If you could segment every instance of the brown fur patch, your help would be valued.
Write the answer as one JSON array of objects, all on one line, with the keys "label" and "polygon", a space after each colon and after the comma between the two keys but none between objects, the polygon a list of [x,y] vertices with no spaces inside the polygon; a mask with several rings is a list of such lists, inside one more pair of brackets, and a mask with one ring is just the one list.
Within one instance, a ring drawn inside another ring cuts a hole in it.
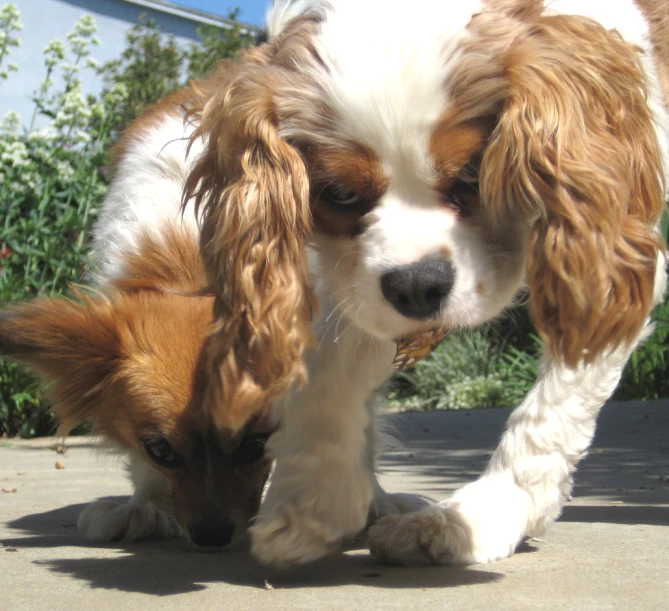
[{"label": "brown fur patch", "polygon": [[[467,166],[482,150],[492,127],[492,122],[486,119],[459,121],[460,108],[453,106],[440,118],[430,140],[429,151],[438,174],[437,188],[441,191],[447,191],[463,172],[467,172]],[[478,175],[478,167],[471,167],[471,173]]]},{"label": "brown fur patch", "polygon": [[[213,298],[188,295],[201,287],[205,277],[196,242],[192,238],[175,230],[167,233],[162,244],[146,238],[137,253],[127,258],[127,277],[115,280],[109,293],[105,295],[75,292],[81,303],[60,299],[39,299],[4,310],[0,319],[0,344],[5,355],[28,364],[42,376],[54,383],[48,389],[61,421],[61,430],[65,433],[88,417],[94,416],[101,432],[127,447],[132,441],[123,434],[132,435],[138,426],[129,422],[143,414],[133,396],[133,387],[143,388],[152,387],[150,402],[165,420],[187,408],[192,395],[195,365],[204,344],[212,316]],[[128,419],[127,426],[119,426],[120,419]]]},{"label": "brown fur patch", "polygon": [[453,255],[453,253],[451,249],[447,247],[444,246],[439,249],[439,252],[442,257],[446,260],[448,260],[452,259]]},{"label": "brown fur patch", "polygon": [[[311,181],[311,199],[315,225],[324,233],[330,235],[353,236],[360,232],[360,217],[371,211],[388,187],[388,178],[383,171],[380,160],[371,150],[358,144],[352,144],[333,150],[325,150],[314,153],[313,149],[307,153],[307,160]],[[333,184],[352,190],[362,201],[348,207],[332,205],[324,195]]]}]

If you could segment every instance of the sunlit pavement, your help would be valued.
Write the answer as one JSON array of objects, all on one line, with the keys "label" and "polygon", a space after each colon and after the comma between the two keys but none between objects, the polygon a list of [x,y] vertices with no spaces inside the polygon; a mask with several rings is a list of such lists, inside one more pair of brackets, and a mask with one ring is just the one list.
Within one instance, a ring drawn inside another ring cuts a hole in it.
[{"label": "sunlit pavement", "polygon": [[[280,572],[259,566],[244,549],[230,552],[200,553],[181,540],[164,543],[94,544],[84,542],[76,534],[76,518],[85,504],[99,497],[127,497],[131,491],[119,460],[96,448],[89,438],[69,439],[64,455],[55,451],[52,440],[18,441],[0,439],[0,608],[10,610],[196,609],[426,609],[669,609],[669,401],[609,404],[601,415],[595,445],[577,473],[573,499],[567,506],[560,521],[538,540],[528,540],[512,558],[491,564],[462,568],[440,567],[414,568],[387,567],[377,564],[364,549],[351,550],[292,571]],[[382,482],[389,491],[420,492],[441,500],[456,486],[476,477],[494,448],[510,410],[493,410],[394,415],[390,419],[405,443],[382,459]]]}]

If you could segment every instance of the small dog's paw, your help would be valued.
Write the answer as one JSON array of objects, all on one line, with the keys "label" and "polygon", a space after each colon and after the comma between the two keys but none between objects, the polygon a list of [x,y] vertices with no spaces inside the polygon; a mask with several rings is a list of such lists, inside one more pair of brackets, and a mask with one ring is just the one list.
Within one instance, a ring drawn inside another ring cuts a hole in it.
[{"label": "small dog's paw", "polygon": [[389,516],[399,515],[416,512],[426,507],[433,505],[436,501],[425,496],[405,493],[399,493],[389,494],[384,492],[375,496],[368,515],[367,525],[370,526],[376,523],[382,518]]},{"label": "small dog's paw", "polygon": [[451,564],[458,565],[489,562],[511,556],[524,535],[527,524],[527,497],[518,488],[484,480],[480,480],[458,491],[451,501],[425,508],[415,513],[383,518],[369,530],[368,539],[371,553],[380,560],[391,563],[408,564]]},{"label": "small dog's paw", "polygon": [[368,473],[353,465],[338,461],[338,468],[331,468],[327,474],[316,470],[310,474],[308,470],[289,473],[275,473],[267,496],[253,525],[249,530],[252,540],[251,553],[264,564],[283,567],[307,563],[338,550],[346,538],[356,535],[365,527],[372,496],[372,482]]},{"label": "small dog's paw", "polygon": [[87,506],[81,514],[78,521],[78,532],[85,538],[91,540],[122,540],[126,542],[130,542],[142,539],[171,539],[181,535],[181,530],[175,519],[158,506],[150,502],[121,504],[111,501],[97,501]]}]

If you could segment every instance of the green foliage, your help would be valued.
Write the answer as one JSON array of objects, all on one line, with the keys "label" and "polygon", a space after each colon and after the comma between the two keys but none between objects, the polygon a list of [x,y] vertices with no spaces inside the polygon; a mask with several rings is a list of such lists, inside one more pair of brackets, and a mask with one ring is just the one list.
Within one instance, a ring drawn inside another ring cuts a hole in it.
[{"label": "green foliage", "polygon": [[126,47],[119,58],[105,64],[98,70],[103,79],[103,96],[120,83],[127,89],[127,96],[120,109],[120,119],[115,128],[119,132],[141,113],[145,107],[159,100],[182,86],[185,80],[185,75],[183,70],[184,52],[177,43],[174,35],[165,35],[158,24],[142,15],[139,22],[131,27],[126,34]]},{"label": "green foliage", "polygon": [[202,26],[197,31],[203,44],[192,44],[186,54],[186,59],[188,67],[188,72],[191,78],[201,78],[213,70],[221,60],[234,57],[241,49],[250,47],[256,42],[256,36],[252,33],[244,30],[235,21],[239,13],[239,8],[229,12],[228,18],[233,22],[230,28],[224,29],[209,25]]},{"label": "green foliage", "polygon": [[655,330],[649,339],[633,353],[625,368],[621,382],[614,397],[621,400],[638,399],[655,399],[669,397],[669,300],[665,300],[665,302],[657,308],[653,315]]},{"label": "green foliage", "polygon": [[2,67],[4,60],[10,55],[12,48],[20,46],[20,39],[17,35],[22,29],[18,8],[12,4],[5,4],[0,10],[0,80],[5,80],[9,77],[10,73],[18,70],[18,66],[14,63],[8,63],[6,68]]},{"label": "green foliage", "polygon": [[[80,72],[96,42],[94,21],[84,16],[69,35],[67,45],[55,40],[44,49],[45,76],[34,96],[35,110],[29,127],[23,126],[17,113],[9,113],[0,126],[0,304],[44,294],[51,295],[65,292],[69,283],[81,281],[88,266],[88,240],[91,224],[106,190],[106,169],[103,165],[112,125],[118,120],[116,108],[123,95],[108,95],[100,101],[86,99],[82,92]],[[48,431],[49,419],[42,393],[31,377],[15,364],[0,359],[0,433],[30,436]],[[55,91],[53,77],[58,71],[63,75],[64,88]],[[38,116],[48,119],[48,125],[39,129],[32,128]]]},{"label": "green foliage", "polygon": [[[26,126],[16,112],[9,113],[0,125],[0,306],[36,296],[68,293],[68,284],[89,281],[91,227],[107,189],[109,174],[107,163],[108,149],[121,129],[146,107],[186,83],[190,64],[199,69],[212,61],[218,51],[231,55],[235,48],[249,43],[250,38],[235,26],[216,35],[208,30],[203,50],[196,45],[183,51],[172,38],[163,34],[155,23],[144,21],[129,30],[127,47],[120,59],[101,68],[91,56],[92,50],[98,43],[94,19],[84,15],[64,42],[55,40],[44,51],[44,77],[33,97],[36,109]],[[41,390],[30,375],[14,363],[0,359],[0,435],[34,436],[52,431],[48,407]],[[6,5],[0,9],[0,80],[7,77],[1,63],[19,42],[16,34],[20,29],[18,9],[13,5]],[[104,87],[99,97],[84,96],[80,74],[85,70],[104,73]],[[61,76],[63,87],[55,87],[55,76]]]},{"label": "green foliage", "polygon": [[197,29],[200,43],[193,43],[184,48],[179,45],[173,35],[165,35],[158,23],[141,15],[140,21],[129,29],[126,36],[127,45],[120,57],[103,65],[98,71],[103,79],[103,95],[120,84],[126,88],[128,95],[119,110],[120,119],[115,128],[116,132],[120,131],[143,112],[145,108],[187,84],[190,79],[203,77],[223,59],[234,57],[242,49],[255,43],[255,34],[244,30],[235,20],[240,10],[234,10],[229,15],[232,24],[227,28],[206,25]]},{"label": "green foliage", "polygon": [[433,353],[410,370],[396,374],[391,383],[388,393],[390,409],[430,410],[435,409],[467,409],[479,407],[512,406],[519,402],[532,385],[537,371],[537,356],[540,349],[540,342],[534,335],[526,341],[534,346],[531,353],[523,352],[509,343],[508,338],[500,334],[501,323],[494,323],[483,329],[449,335]]}]

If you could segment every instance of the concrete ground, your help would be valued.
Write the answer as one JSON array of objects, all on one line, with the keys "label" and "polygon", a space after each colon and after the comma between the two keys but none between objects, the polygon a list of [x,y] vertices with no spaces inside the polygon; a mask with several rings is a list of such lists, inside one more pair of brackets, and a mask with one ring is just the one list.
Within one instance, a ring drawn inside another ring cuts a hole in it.
[{"label": "concrete ground", "polygon": [[[594,448],[578,472],[573,498],[561,519],[541,540],[527,541],[511,559],[467,568],[436,567],[404,568],[377,565],[364,549],[348,551],[293,571],[279,572],[261,567],[244,551],[199,553],[180,540],[166,543],[90,544],[78,538],[75,527],[77,516],[85,504],[99,497],[126,497],[131,490],[119,464],[83,439],[70,439],[66,454],[56,454],[49,440],[25,441],[0,440],[0,571],[0,608],[10,610],[39,609],[58,610],[189,609],[386,609],[669,609],[669,402],[607,404],[602,415]],[[508,409],[397,415],[391,418],[407,445],[383,459],[383,484],[391,491],[421,492],[442,499],[456,486],[473,478],[481,471],[501,432]],[[55,469],[57,460],[66,468]]]}]

